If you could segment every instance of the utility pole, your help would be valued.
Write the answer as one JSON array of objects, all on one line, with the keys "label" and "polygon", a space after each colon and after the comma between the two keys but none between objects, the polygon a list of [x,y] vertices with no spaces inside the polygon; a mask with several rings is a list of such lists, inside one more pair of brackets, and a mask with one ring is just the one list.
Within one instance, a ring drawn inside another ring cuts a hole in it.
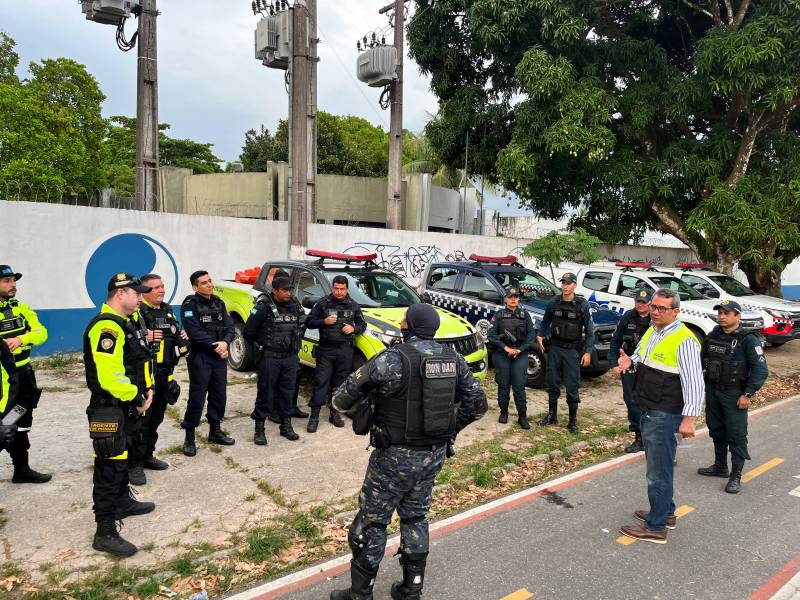
[{"label": "utility pole", "polygon": [[155,0],[141,0],[141,12],[139,16],[138,33],[137,104],[136,179],[136,209],[141,210],[154,211],[160,209],[159,179],[158,91],[157,82],[157,51],[156,18],[158,14]]},{"label": "utility pole", "polygon": [[316,190],[317,161],[317,63],[319,62],[317,48],[319,41],[317,31],[317,0],[307,0],[308,16],[308,58],[309,80],[307,119],[307,203],[308,207],[307,216],[310,223],[316,222],[317,195]]},{"label": "utility pole", "polygon": [[[405,0],[395,0],[393,5],[394,13],[394,44],[397,55],[397,79],[390,86],[391,108],[389,142],[388,187],[387,215],[386,224],[388,229],[401,229],[403,225],[402,219],[404,210],[402,194],[402,144],[403,122],[403,74],[404,52],[404,26]],[[380,10],[381,14],[392,9],[392,4]]]},{"label": "utility pole", "polygon": [[465,164],[464,173],[464,188],[461,206],[461,218],[460,233],[464,233],[466,228],[466,211],[467,191],[468,179],[469,157],[469,131],[467,131],[466,136]]},{"label": "utility pole", "polygon": [[309,213],[307,197],[308,179],[308,150],[307,143],[309,92],[307,9],[305,0],[296,0],[291,10],[292,32],[292,54],[290,66],[290,113],[289,117],[290,135],[289,191],[290,205],[290,229],[289,250],[290,258],[298,258],[303,255],[308,244],[307,228]]}]

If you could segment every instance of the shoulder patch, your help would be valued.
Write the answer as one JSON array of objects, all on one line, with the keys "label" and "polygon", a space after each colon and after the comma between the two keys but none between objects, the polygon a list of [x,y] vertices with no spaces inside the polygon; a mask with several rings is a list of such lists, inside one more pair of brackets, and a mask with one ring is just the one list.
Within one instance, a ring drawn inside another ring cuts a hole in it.
[{"label": "shoulder patch", "polygon": [[110,333],[110,331],[104,328],[98,340],[96,351],[102,353],[113,354],[117,339],[117,333]]},{"label": "shoulder patch", "polygon": [[108,327],[102,327],[101,330],[101,335],[103,334],[107,334],[116,339],[118,335],[118,331]]},{"label": "shoulder patch", "polygon": [[759,344],[755,346],[754,345],[754,349],[757,355],[762,355],[764,354],[762,346]]},{"label": "shoulder patch", "polygon": [[187,317],[192,317],[194,316],[193,311],[184,311],[184,316]]}]

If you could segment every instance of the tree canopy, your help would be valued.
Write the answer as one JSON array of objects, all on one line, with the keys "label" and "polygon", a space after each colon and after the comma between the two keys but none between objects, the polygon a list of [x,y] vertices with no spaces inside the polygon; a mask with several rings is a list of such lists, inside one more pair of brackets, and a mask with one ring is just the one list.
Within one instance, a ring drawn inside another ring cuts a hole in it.
[{"label": "tree canopy", "polygon": [[650,226],[678,237],[705,261],[727,271],[739,260],[755,289],[777,292],[779,271],[800,254],[800,115],[800,0],[592,0],[417,0],[417,11],[409,25],[410,52],[424,73],[432,75],[432,89],[440,100],[440,114],[426,127],[426,135],[443,162],[456,168],[463,159],[463,138],[470,131],[470,168],[517,194],[534,213],[550,219],[573,215],[572,226],[582,226],[611,243],[635,240]]}]

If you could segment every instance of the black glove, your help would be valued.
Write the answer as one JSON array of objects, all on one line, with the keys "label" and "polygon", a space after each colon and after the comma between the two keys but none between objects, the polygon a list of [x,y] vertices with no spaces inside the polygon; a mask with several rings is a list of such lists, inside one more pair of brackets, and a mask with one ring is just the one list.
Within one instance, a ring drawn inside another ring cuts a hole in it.
[{"label": "black glove", "polygon": [[446,458],[451,458],[455,456],[456,455],[455,446],[454,448],[455,441],[450,439],[447,443],[446,450]]},{"label": "black glove", "polygon": [[175,381],[173,380],[168,382],[167,390],[168,392],[168,398],[167,400],[168,404],[173,405],[177,403],[181,390],[180,385]]},{"label": "black glove", "polygon": [[17,431],[17,425],[0,425],[0,449],[7,448],[11,443]]}]

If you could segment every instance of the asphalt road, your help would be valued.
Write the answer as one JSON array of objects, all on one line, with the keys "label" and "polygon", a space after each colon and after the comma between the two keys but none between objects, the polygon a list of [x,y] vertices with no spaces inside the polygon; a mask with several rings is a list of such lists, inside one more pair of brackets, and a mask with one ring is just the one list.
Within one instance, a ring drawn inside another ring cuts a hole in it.
[{"label": "asphalt road", "polygon": [[[582,476],[510,509],[484,518],[472,519],[433,539],[425,586],[425,599],[501,599],[590,598],[597,599],[684,598],[723,599],[748,598],[800,552],[800,402],[794,401],[759,415],[750,422],[750,451],[753,460],[746,465],[744,490],[736,496],[723,493],[725,480],[696,476],[696,468],[714,462],[711,440],[706,437],[695,439],[689,447],[679,447],[675,499],[680,517],[665,546],[638,541],[625,544],[617,529],[622,525],[635,522],[633,510],[648,508],[643,459],[622,463],[615,468]],[[288,594],[260,596],[316,600],[328,597],[330,590],[350,584],[348,571],[336,577]],[[397,560],[389,555],[384,559],[375,589],[375,599],[389,598],[390,583],[401,575]]]}]

